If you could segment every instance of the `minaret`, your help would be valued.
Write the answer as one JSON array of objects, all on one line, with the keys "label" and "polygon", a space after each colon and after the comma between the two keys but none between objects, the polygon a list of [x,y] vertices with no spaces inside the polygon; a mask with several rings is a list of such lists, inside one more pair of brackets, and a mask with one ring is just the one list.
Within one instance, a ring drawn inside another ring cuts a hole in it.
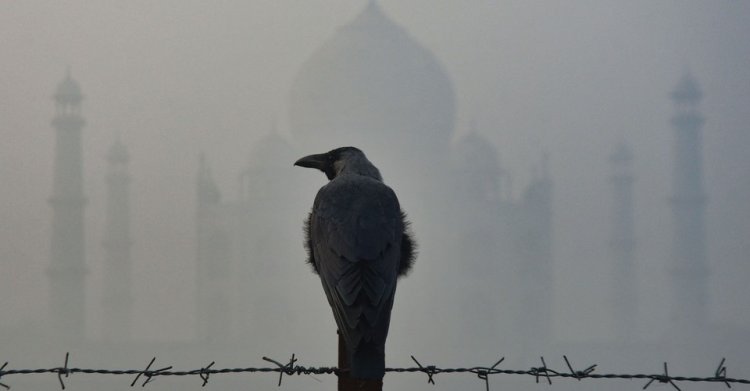
[{"label": "minaret", "polygon": [[611,217],[612,223],[610,234],[610,249],[614,260],[613,270],[614,276],[613,280],[614,310],[617,338],[622,341],[632,341],[636,334],[637,318],[637,296],[635,272],[635,239],[633,185],[634,180],[632,164],[633,154],[630,147],[624,142],[619,142],[609,159],[611,170],[610,180],[612,184],[613,197]]},{"label": "minaret", "polygon": [[673,287],[672,320],[676,329],[698,331],[707,322],[707,290],[708,274],[705,223],[706,194],[703,185],[702,137],[701,131],[704,120],[697,110],[702,97],[702,92],[694,79],[688,74],[682,78],[671,94],[676,112],[671,121],[675,136],[673,179],[673,195],[670,201],[672,210],[673,228],[672,269]]},{"label": "minaret", "polygon": [[86,267],[84,245],[84,210],[86,202],[83,192],[83,172],[81,136],[81,130],[86,123],[80,113],[82,95],[78,83],[72,79],[69,70],[64,80],[58,85],[54,98],[56,105],[56,114],[51,124],[55,128],[56,138],[53,191],[49,201],[53,210],[51,241],[51,260],[48,271],[50,286],[50,295],[51,327],[56,337],[75,342],[81,341],[85,334],[85,311]]},{"label": "minaret", "polygon": [[105,251],[105,265],[102,303],[103,311],[103,339],[110,341],[127,341],[131,335],[132,303],[132,287],[131,283],[132,269],[131,257],[130,214],[129,184],[130,178],[128,171],[129,156],[126,148],[118,138],[110,148],[106,157],[108,165],[108,171],[106,177],[106,217],[103,244]]},{"label": "minaret", "polygon": [[199,168],[196,179],[196,194],[197,198],[196,219],[196,338],[202,340],[226,340],[230,335],[230,280],[231,246],[229,234],[226,224],[227,216],[222,214],[221,196],[207,163],[204,155],[201,155]]}]

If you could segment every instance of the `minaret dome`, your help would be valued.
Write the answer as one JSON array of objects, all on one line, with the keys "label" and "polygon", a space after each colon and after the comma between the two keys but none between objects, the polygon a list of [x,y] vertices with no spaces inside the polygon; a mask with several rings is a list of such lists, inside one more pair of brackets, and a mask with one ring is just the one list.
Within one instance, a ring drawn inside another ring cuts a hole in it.
[{"label": "minaret dome", "polygon": [[686,73],[680,80],[670,95],[675,104],[679,106],[693,106],[698,104],[702,100],[703,94],[697,82],[690,73]]},{"label": "minaret dome", "polygon": [[68,70],[64,79],[59,83],[53,96],[54,99],[58,105],[67,106],[78,106],[84,98],[77,80],[73,79],[70,73],[70,70]]}]

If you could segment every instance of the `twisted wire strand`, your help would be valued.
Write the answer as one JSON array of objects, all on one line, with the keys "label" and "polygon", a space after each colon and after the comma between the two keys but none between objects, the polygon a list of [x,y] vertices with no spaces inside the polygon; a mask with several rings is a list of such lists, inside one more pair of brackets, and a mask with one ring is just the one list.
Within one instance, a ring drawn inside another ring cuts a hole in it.
[{"label": "twisted wire strand", "polygon": [[[538,383],[541,378],[552,384],[552,379],[559,378],[582,380],[583,379],[636,379],[649,380],[643,388],[647,388],[654,382],[672,385],[675,389],[680,390],[676,383],[687,382],[722,383],[729,387],[733,384],[750,384],[748,379],[727,377],[723,359],[713,376],[704,377],[694,376],[669,376],[665,362],[663,374],[593,373],[596,364],[582,371],[575,371],[566,356],[564,356],[569,371],[559,371],[549,368],[542,357],[542,366],[523,370],[495,368],[504,360],[500,359],[493,367],[476,366],[472,367],[439,367],[431,365],[422,365],[412,356],[418,367],[397,367],[385,368],[386,373],[425,373],[428,377],[428,381],[434,384],[434,376],[444,374],[455,374],[468,373],[476,375],[487,384],[489,390],[489,377],[493,375],[523,375],[535,377]],[[61,367],[26,369],[6,369],[7,363],[0,367],[0,380],[6,380],[9,375],[55,374],[59,377],[61,388],[66,389],[62,377],[77,374],[118,375],[126,375],[137,376],[131,385],[133,387],[140,377],[144,376],[143,386],[158,377],[179,376],[199,376],[205,387],[210,375],[246,373],[280,373],[279,386],[283,375],[308,375],[339,374],[345,371],[336,367],[310,367],[294,364],[298,360],[293,357],[286,365],[263,356],[266,361],[274,363],[277,367],[212,368],[214,362],[203,368],[187,370],[172,370],[171,366],[158,369],[149,369],[156,359],[154,357],[145,369],[103,369],[68,367],[68,355],[66,355],[65,365]],[[0,383],[2,387],[11,388],[5,384]]]}]

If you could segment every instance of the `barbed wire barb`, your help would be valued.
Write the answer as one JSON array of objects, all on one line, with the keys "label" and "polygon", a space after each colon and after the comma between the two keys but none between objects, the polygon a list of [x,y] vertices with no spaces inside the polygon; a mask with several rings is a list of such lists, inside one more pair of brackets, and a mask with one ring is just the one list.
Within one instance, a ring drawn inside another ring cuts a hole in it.
[{"label": "barbed wire barb", "polygon": [[64,363],[63,367],[58,368],[57,373],[58,379],[62,390],[65,390],[65,385],[62,379],[62,375],[64,374],[66,378],[69,377],[70,372],[68,368],[69,356],[69,352],[66,352]]},{"label": "barbed wire barb", "polygon": [[588,367],[582,371],[575,371],[572,366],[566,355],[562,355],[569,369],[572,376],[579,381],[583,378],[586,377],[592,373],[595,369],[597,365],[595,364],[592,365]]},{"label": "barbed wire barb", "polygon": [[156,357],[153,357],[152,359],[146,367],[144,371],[143,371],[139,372],[131,384],[131,387],[133,387],[136,383],[140,377],[142,375],[146,372],[145,371],[148,371],[153,363],[156,359]]},{"label": "barbed wire barb", "polygon": [[136,377],[131,384],[132,388],[136,383],[140,377],[142,375],[146,377],[144,381],[141,386],[143,387],[150,382],[151,382],[153,377],[172,369],[172,366],[168,366],[163,368],[151,371],[150,370],[151,365],[155,362],[156,358],[154,356],[144,370],[138,373]]},{"label": "barbed wire barb", "polygon": [[[8,365],[8,364],[7,360],[1,367],[0,365],[0,378],[2,378],[4,368]],[[0,386],[8,390],[10,389],[10,386],[7,385],[1,382],[0,381]]]},{"label": "barbed wire barb", "polygon": [[720,380],[724,379],[723,383],[729,388],[731,388],[731,387],[730,383],[725,380],[726,378],[727,369],[724,365],[726,358],[722,358],[720,363],[715,372],[715,378]]},{"label": "barbed wire barb", "polygon": [[539,383],[539,379],[540,375],[545,376],[550,386],[552,383],[550,373],[551,372],[556,376],[558,376],[558,373],[547,368],[546,363],[543,357],[539,357],[541,358],[542,366],[540,367],[531,367],[530,372],[536,376],[536,383]]},{"label": "barbed wire barb", "polygon": [[657,381],[661,383],[668,383],[672,385],[676,390],[681,391],[681,389],[673,382],[672,377],[669,376],[668,371],[667,363],[664,361],[664,375],[652,375],[650,380],[646,384],[643,388],[644,390],[650,386],[652,382]]},{"label": "barbed wire barb", "polygon": [[212,361],[208,366],[201,368],[201,369],[199,373],[200,378],[203,380],[202,387],[205,387],[208,381],[210,374],[210,369],[215,363],[215,361]]},{"label": "barbed wire barb", "polygon": [[278,385],[280,388],[281,384],[283,375],[285,373],[292,376],[295,372],[295,366],[294,364],[297,360],[294,353],[293,353],[290,360],[288,364],[284,365],[277,361],[267,357],[262,357],[263,360],[276,364],[279,368],[279,376]]},{"label": "barbed wire barb", "polygon": [[428,375],[428,383],[433,384],[434,386],[435,383],[433,377],[434,374],[438,373],[436,366],[432,365],[426,367],[422,366],[416,358],[412,355],[411,357],[414,362],[418,365],[420,370]]},{"label": "barbed wire barb", "polygon": [[486,388],[486,391],[489,391],[489,375],[497,373],[495,369],[498,365],[504,361],[505,357],[501,357],[497,362],[487,369],[483,368],[478,368],[476,372],[475,372],[480,379],[484,380]]}]

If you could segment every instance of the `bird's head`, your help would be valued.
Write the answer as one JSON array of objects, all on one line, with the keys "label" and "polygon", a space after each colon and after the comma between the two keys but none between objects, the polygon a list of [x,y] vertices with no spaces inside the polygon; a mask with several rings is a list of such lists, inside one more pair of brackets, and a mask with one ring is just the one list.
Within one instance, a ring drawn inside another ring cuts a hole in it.
[{"label": "bird's head", "polygon": [[357,148],[353,147],[341,147],[325,153],[306,156],[296,161],[293,165],[308,168],[314,168],[324,172],[329,180],[332,180],[338,176],[348,174],[368,176],[378,180],[382,180],[378,169],[368,160],[363,152]]}]

